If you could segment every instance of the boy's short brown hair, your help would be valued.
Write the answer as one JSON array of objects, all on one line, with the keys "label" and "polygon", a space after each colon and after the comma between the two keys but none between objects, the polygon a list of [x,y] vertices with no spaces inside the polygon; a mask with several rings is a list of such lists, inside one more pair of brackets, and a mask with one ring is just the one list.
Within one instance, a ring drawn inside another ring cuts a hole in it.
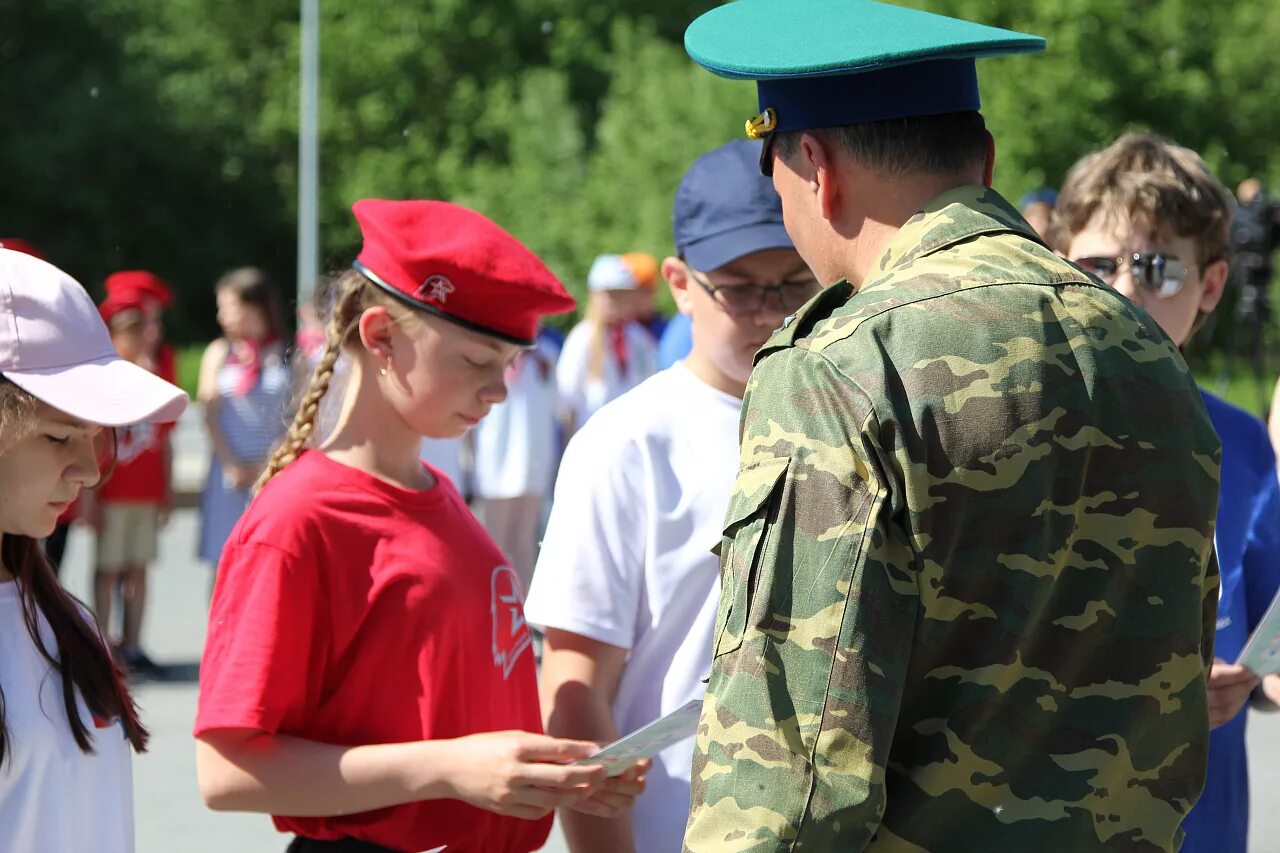
[{"label": "boy's short brown hair", "polygon": [[1190,239],[1195,243],[1200,270],[1213,262],[1230,258],[1229,228],[1236,202],[1223,185],[1214,177],[1198,153],[1151,133],[1126,133],[1108,147],[1086,155],[1072,167],[1061,190],[1050,224],[1050,237],[1056,248],[1065,253],[1074,236],[1084,229],[1098,211],[1103,211],[1109,222],[1144,220],[1155,234]]}]

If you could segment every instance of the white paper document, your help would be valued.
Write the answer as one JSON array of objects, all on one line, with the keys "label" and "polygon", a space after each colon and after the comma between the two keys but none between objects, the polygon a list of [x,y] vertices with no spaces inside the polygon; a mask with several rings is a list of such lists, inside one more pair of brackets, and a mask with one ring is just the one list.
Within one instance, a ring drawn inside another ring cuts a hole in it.
[{"label": "white paper document", "polygon": [[593,765],[602,764],[607,767],[609,776],[617,776],[624,772],[644,758],[652,758],[667,748],[693,736],[696,732],[702,704],[702,699],[695,699],[667,715],[610,744],[591,756],[572,763],[582,765]]},{"label": "white paper document", "polygon": [[1257,675],[1263,676],[1280,672],[1280,594],[1279,592],[1247,642],[1236,663],[1245,666]]}]

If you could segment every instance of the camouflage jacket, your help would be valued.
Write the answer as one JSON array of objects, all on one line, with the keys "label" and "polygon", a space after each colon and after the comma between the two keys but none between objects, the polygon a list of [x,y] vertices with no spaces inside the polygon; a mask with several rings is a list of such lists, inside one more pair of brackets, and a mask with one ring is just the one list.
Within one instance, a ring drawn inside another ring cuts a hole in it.
[{"label": "camouflage jacket", "polygon": [[858,292],[842,282],[815,298],[760,351],[743,406],[741,464],[721,544],[723,591],[715,631],[713,668],[697,739],[687,851],[1173,851],[1181,844],[1179,824],[1203,788],[1207,748],[1206,668],[1212,657],[1218,578],[1212,547],[1221,448],[1179,351],[1143,311],[1048,251],[1008,203],[990,190],[963,188],[945,194],[904,225]]}]

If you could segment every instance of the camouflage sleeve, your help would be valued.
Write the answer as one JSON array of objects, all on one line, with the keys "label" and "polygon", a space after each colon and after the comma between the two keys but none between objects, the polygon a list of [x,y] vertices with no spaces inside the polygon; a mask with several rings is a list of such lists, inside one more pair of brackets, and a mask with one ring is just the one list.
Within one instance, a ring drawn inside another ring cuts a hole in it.
[{"label": "camouflage sleeve", "polygon": [[790,348],[766,356],[754,371],[744,408],[741,468],[729,508],[721,553],[723,589],[716,625],[713,668],[698,733],[693,767],[691,812],[685,843],[687,851],[862,850],[877,830],[885,804],[884,778],[917,618],[918,593],[905,533],[891,522],[886,471],[897,469],[879,447],[877,417],[864,393],[820,354]]}]

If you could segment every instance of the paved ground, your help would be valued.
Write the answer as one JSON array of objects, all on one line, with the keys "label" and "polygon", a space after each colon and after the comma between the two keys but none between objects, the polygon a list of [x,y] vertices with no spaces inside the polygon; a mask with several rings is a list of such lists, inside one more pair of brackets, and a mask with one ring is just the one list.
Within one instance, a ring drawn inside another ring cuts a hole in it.
[{"label": "paved ground", "polygon": [[[194,560],[198,520],[195,511],[179,511],[162,536],[159,559],[151,575],[151,603],[144,631],[144,644],[152,656],[169,667],[176,680],[138,685],[137,695],[153,738],[150,752],[134,761],[138,853],[207,853],[283,851],[283,836],[277,834],[265,816],[211,813],[202,806],[195,784],[193,742],[190,735],[196,704],[196,670],[205,635],[205,618],[211,570]],[[1253,715],[1250,727],[1250,750],[1253,767],[1253,825],[1250,853],[1280,853],[1280,716]],[[65,580],[72,591],[86,601],[89,596],[90,537],[78,528],[70,539],[65,562]],[[185,419],[177,434],[178,479],[196,483],[201,476],[202,440],[195,416]],[[544,853],[564,853],[567,849],[557,832]]]}]

